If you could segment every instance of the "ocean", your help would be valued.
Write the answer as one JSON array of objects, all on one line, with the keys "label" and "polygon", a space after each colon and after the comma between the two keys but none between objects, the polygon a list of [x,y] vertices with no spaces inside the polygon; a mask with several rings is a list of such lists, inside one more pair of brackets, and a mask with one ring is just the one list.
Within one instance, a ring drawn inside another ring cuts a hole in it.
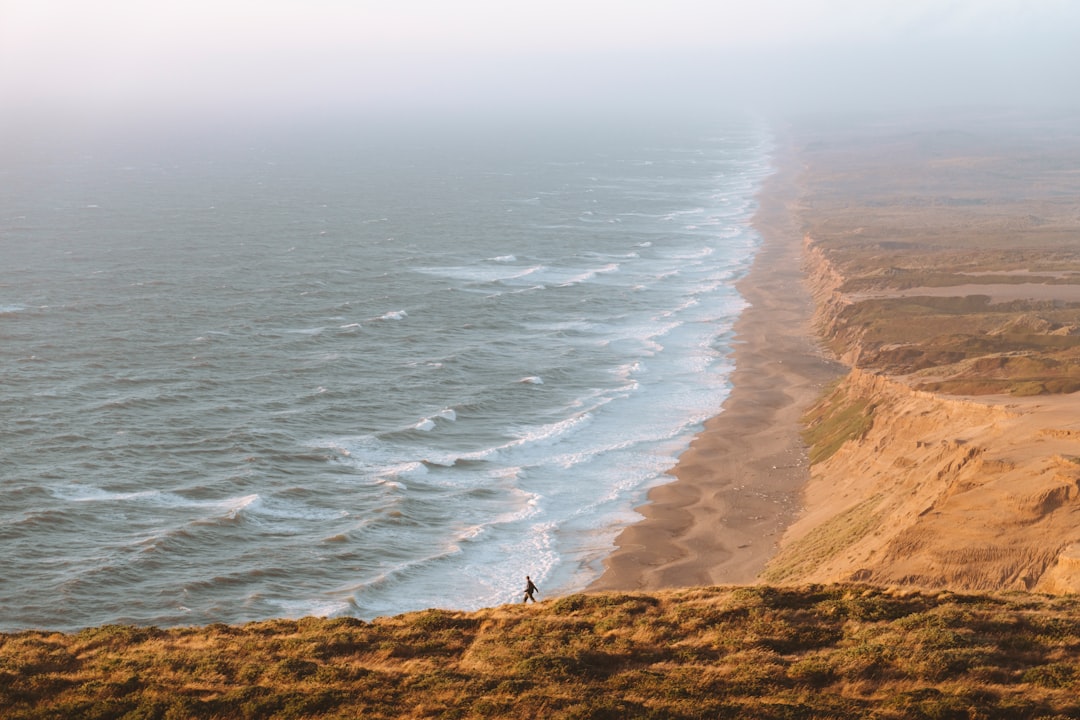
[{"label": "ocean", "polygon": [[110,623],[173,626],[312,615],[369,618],[426,608],[472,609],[520,600],[526,574],[540,587],[539,599],[580,590],[596,579],[619,531],[640,517],[634,512],[729,393],[731,327],[745,305],[733,285],[749,268],[760,239],[750,224],[758,188],[771,171],[772,135],[753,117],[665,124],[501,127],[363,127],[165,140],[148,135],[97,144],[76,139],[5,149],[0,192],[0,630],[73,629]]}]

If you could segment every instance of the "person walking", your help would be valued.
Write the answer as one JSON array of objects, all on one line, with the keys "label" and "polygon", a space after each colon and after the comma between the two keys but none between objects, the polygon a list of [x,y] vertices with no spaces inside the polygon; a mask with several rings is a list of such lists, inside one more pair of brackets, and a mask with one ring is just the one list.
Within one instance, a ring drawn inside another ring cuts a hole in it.
[{"label": "person walking", "polygon": [[536,602],[533,596],[534,592],[539,592],[539,590],[528,575],[526,577],[527,583],[524,592],[523,603],[529,601]]}]

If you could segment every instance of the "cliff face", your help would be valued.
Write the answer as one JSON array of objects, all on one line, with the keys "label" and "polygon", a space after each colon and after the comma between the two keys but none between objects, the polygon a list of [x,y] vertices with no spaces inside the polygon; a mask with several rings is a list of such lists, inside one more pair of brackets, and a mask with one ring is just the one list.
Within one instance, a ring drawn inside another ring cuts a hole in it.
[{"label": "cliff face", "polygon": [[1080,532],[1080,418],[1055,398],[998,405],[954,399],[914,390],[903,383],[855,369],[811,414],[813,423],[826,423],[840,408],[863,407],[864,421],[856,436],[846,439],[830,456],[814,465],[805,497],[805,513],[789,529],[763,577],[770,581],[827,582],[851,578],[881,584],[973,590],[1006,588],[1068,593],[1080,589],[1080,566],[1076,560]]},{"label": "cliff face", "polygon": [[850,366],[856,366],[861,345],[857,336],[852,337],[843,326],[841,318],[845,310],[853,304],[851,299],[841,291],[844,282],[844,278],[829,259],[825,249],[815,242],[811,236],[805,234],[803,242],[804,269],[815,306],[813,323],[819,334],[836,354],[839,360]]},{"label": "cliff face", "polygon": [[949,127],[937,122],[859,127],[858,132],[822,126],[803,134],[797,218],[804,237],[802,263],[815,303],[814,326],[824,345],[852,370],[805,417],[812,472],[798,519],[789,527],[761,578],[775,583],[859,579],[882,584],[969,590],[1007,588],[1063,593],[1080,591],[1080,290],[1080,220],[1075,199],[1080,190],[1080,174],[1062,172],[1080,162],[1080,139],[1073,121],[1047,122],[1037,131],[1015,118],[999,117]]},{"label": "cliff face", "polygon": [[845,280],[823,249],[807,237],[805,249],[807,272],[817,303],[816,326],[852,370],[806,417],[813,466],[801,517],[785,533],[778,551],[761,577],[769,582],[822,582],[858,580],[882,584],[973,590],[1008,588],[1060,593],[1080,591],[1080,404],[1074,395],[956,397],[915,389],[912,377],[894,377],[857,367],[864,354],[862,328],[845,323],[855,302],[842,289]]}]

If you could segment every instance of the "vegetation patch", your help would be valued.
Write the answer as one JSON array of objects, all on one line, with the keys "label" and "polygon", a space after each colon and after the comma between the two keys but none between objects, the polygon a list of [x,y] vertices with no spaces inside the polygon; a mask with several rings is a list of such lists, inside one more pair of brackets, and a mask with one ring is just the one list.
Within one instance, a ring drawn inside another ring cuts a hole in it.
[{"label": "vegetation patch", "polygon": [[[851,153],[838,150],[847,142],[805,146],[803,159],[811,169],[804,178],[800,220],[817,249],[838,276],[843,303],[832,298],[820,308],[819,327],[829,349],[859,367],[894,376],[933,372],[922,389],[949,394],[1060,394],[1080,391],[1080,295],[1080,253],[1075,242],[1079,226],[1073,199],[1080,190],[1080,177],[1061,172],[1061,162],[1075,163],[1079,149],[1073,135],[1059,136],[1055,141],[982,154],[976,164],[944,140],[930,153],[914,133],[904,139],[880,137]],[[1027,357],[998,368],[999,358],[1018,352]],[[989,135],[981,140],[990,151],[1002,140]]]},{"label": "vegetation patch", "polygon": [[[1080,626],[1077,600],[1015,593],[996,595],[900,592],[853,584],[788,587],[767,586],[694,588],[649,594],[580,594],[527,606],[515,604],[468,613],[418,612],[370,622],[316,618],[200,628],[156,629],[112,626],[71,634],[29,632],[0,635],[0,703],[4,718],[472,718],[908,718],[1003,718],[1076,717],[1080,714]],[[415,647],[410,652],[386,653],[389,647]]]},{"label": "vegetation patch", "polygon": [[843,384],[838,384],[829,395],[804,416],[803,421],[806,427],[802,437],[809,447],[809,458],[812,465],[828,459],[848,441],[860,439],[872,428],[875,406],[866,398],[851,395]]},{"label": "vegetation patch", "polygon": [[860,540],[882,524],[882,515],[874,510],[883,498],[879,495],[875,495],[853,506],[814,528],[802,538],[789,544],[771,560],[761,574],[762,581],[771,582],[783,582],[807,572]]}]

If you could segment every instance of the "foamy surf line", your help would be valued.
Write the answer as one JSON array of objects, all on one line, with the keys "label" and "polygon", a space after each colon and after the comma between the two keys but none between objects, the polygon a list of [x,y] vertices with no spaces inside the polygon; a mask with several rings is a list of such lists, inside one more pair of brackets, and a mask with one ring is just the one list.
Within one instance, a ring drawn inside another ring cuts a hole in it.
[{"label": "foamy surf line", "polygon": [[[11,358],[47,357],[44,363],[11,363],[12,384],[0,388],[0,400],[26,409],[19,442],[8,449],[16,472],[0,521],[8,583],[0,591],[10,627],[100,624],[119,620],[160,624],[244,621],[282,615],[339,614],[365,618],[431,607],[467,609],[519,600],[525,574],[537,581],[544,598],[584,588],[599,574],[619,530],[638,519],[635,511],[730,392],[731,327],[745,305],[733,287],[751,263],[759,239],[749,225],[754,189],[768,171],[768,137],[758,128],[740,127],[728,137],[699,136],[675,150],[659,141],[614,144],[551,163],[552,147],[536,146],[533,161],[506,163],[463,143],[461,163],[394,157],[366,168],[385,180],[375,185],[352,167],[275,165],[258,156],[247,164],[211,168],[230,185],[207,181],[208,166],[176,162],[167,176],[129,168],[113,183],[105,167],[75,193],[114,208],[101,229],[54,216],[28,234],[69,226],[74,257],[54,257],[47,242],[20,246],[30,272],[14,275],[0,267],[5,347]],[[227,226],[250,228],[244,242],[222,243],[199,213],[165,226],[142,210],[161,197],[191,198],[198,206],[230,207]],[[204,187],[254,187],[281,212],[265,216],[246,200],[205,197]],[[297,202],[295,177],[306,177],[306,202]],[[41,292],[26,280],[57,278]],[[483,173],[448,172],[480,163]]]},{"label": "foamy surf line", "polygon": [[[627,527],[618,539],[619,547],[606,559],[604,575],[589,587],[592,591],[643,590],[706,584],[753,582],[767,563],[809,476],[798,418],[816,398],[820,388],[836,377],[837,367],[817,354],[815,340],[809,333],[812,302],[803,284],[800,235],[789,204],[797,195],[797,165],[784,158],[758,190],[754,224],[763,237],[750,272],[738,284],[750,303],[738,319],[732,396],[739,399],[714,418],[694,438],[693,447],[672,470],[675,481],[650,493],[642,521]],[[761,372],[767,372],[769,394],[782,393],[783,401],[761,402]],[[678,553],[678,562],[657,565],[653,558]],[[725,456],[726,461],[713,469],[703,459]],[[708,497],[699,503],[698,488],[708,487]],[[787,458],[781,466],[775,460]]]},{"label": "foamy surf line", "polygon": [[[384,610],[389,604],[363,598],[394,587],[398,577],[419,574],[419,568],[461,556],[461,567],[487,568],[491,578],[465,572],[462,583],[452,583],[428,599],[431,606],[469,609],[517,599],[517,575],[525,573],[542,580],[555,593],[582,589],[598,577],[619,531],[638,517],[632,509],[649,489],[668,480],[666,475],[707,419],[715,414],[728,394],[730,330],[745,305],[731,287],[748,269],[759,241],[746,216],[739,220],[739,232],[725,225],[723,239],[739,238],[746,253],[732,267],[688,269],[684,275],[700,274],[705,282],[695,281],[700,294],[681,300],[672,309],[654,312],[654,325],[636,335],[645,351],[644,358],[620,365],[614,375],[624,383],[573,403],[574,411],[563,420],[534,427],[523,426],[510,431],[517,439],[472,452],[447,456],[430,447],[419,451],[429,459],[415,464],[399,463],[391,473],[401,482],[400,489],[431,485],[484,487],[490,492],[492,478],[509,479],[517,492],[528,487],[529,506],[523,513],[502,515],[498,522],[473,524],[469,533],[451,543],[451,551],[382,575],[376,583],[356,585],[355,608],[362,615]],[[484,540],[501,540],[505,552],[507,537],[527,537],[517,550],[529,560],[511,564],[495,556],[485,557]],[[628,434],[620,419],[626,415],[667,418],[642,434]],[[591,497],[566,489],[558,478],[568,475],[597,481]],[[706,263],[715,252],[711,247],[689,253],[674,253],[673,261]],[[474,473],[472,481],[432,477],[449,469]],[[655,393],[635,395],[638,385],[652,373]],[[683,374],[683,380],[669,374],[659,383],[660,361]],[[417,427],[428,433],[434,431],[439,414],[424,418]],[[594,332],[601,326],[566,323],[559,328]],[[540,386],[546,381],[539,376],[524,376],[517,382]],[[450,408],[455,418],[467,419],[467,411]],[[724,305],[708,296],[720,292]],[[703,376],[710,376],[709,391],[702,383]],[[474,282],[477,277],[456,272]],[[458,599],[448,603],[447,593]]]}]

